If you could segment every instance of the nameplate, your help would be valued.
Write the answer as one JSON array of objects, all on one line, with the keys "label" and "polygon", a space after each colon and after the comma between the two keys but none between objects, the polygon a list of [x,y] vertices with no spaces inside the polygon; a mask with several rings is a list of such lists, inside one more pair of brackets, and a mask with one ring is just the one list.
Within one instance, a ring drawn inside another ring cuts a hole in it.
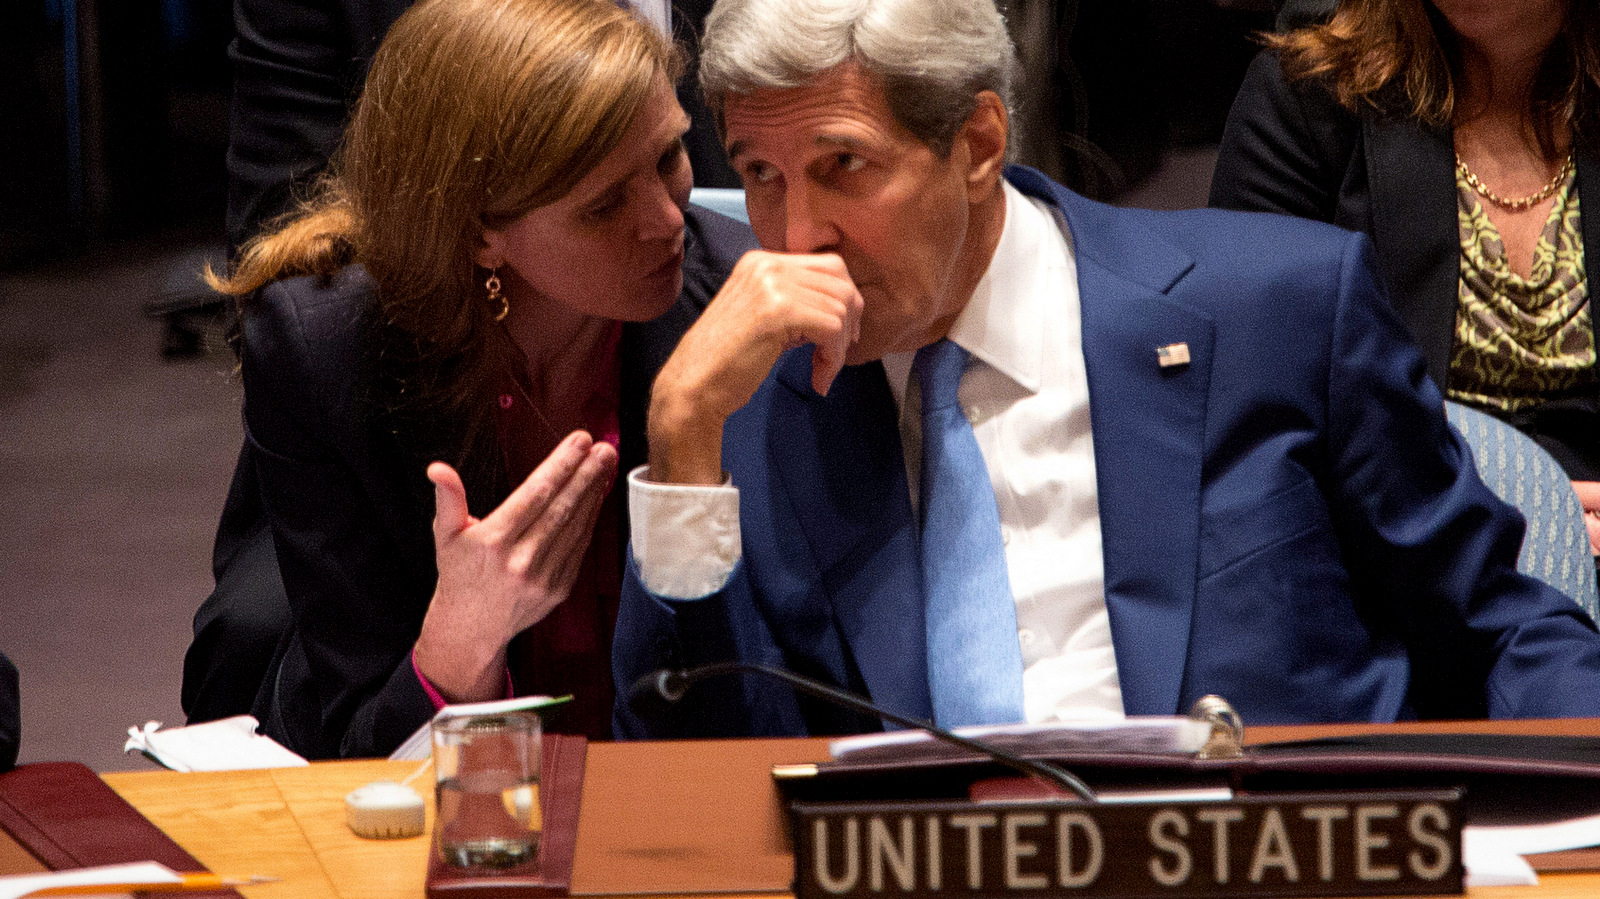
[{"label": "nameplate", "polygon": [[798,899],[979,896],[990,897],[1101,897],[1334,896],[1462,893],[1464,889],[1458,790],[1244,796],[1223,802],[1088,803],[1062,800],[982,803],[951,801],[848,803],[791,802]]}]

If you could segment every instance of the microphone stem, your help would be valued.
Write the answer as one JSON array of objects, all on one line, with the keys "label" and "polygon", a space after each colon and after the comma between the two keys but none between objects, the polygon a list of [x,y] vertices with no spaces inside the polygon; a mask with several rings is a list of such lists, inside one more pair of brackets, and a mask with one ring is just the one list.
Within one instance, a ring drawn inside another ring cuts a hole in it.
[{"label": "microphone stem", "polygon": [[1055,764],[1025,758],[997,750],[928,722],[916,720],[875,706],[846,691],[835,689],[782,669],[762,665],[734,662],[719,662],[698,667],[691,670],[678,672],[680,691],[703,679],[741,672],[757,672],[783,681],[798,691],[910,729],[921,730],[941,740],[995,760],[1028,776],[1066,788],[1084,800],[1097,801],[1093,790],[1079,778]]}]

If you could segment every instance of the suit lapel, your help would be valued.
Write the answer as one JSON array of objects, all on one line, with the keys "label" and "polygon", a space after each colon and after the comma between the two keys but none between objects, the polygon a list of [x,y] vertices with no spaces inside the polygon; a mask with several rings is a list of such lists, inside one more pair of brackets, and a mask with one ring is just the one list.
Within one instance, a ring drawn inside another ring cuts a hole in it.
[{"label": "suit lapel", "polygon": [[835,625],[868,692],[876,702],[902,713],[924,718],[932,714],[927,682],[925,620],[916,547],[917,541],[897,424],[896,407],[879,362],[845,368],[824,399],[810,389],[811,352],[799,349],[780,362],[768,437],[770,463],[791,502],[794,518],[809,549]]},{"label": "suit lapel", "polygon": [[[1600,259],[1600,154],[1582,150],[1577,153],[1577,178],[1575,187],[1579,192],[1579,203],[1586,199],[1583,192],[1585,183],[1591,188],[1587,196],[1591,201],[1587,213],[1580,212],[1582,234],[1585,250],[1585,265],[1588,272],[1600,271],[1600,266],[1590,261]],[[1595,303],[1591,300],[1590,309],[1591,325],[1595,333],[1596,344],[1600,346],[1600,314],[1596,313]],[[1594,296],[1592,289],[1590,296]]]},{"label": "suit lapel", "polygon": [[1445,388],[1453,342],[1460,273],[1460,245],[1453,148],[1450,136],[1407,120],[1363,115],[1363,138],[1371,200],[1372,236],[1377,247],[1392,248],[1380,259],[1389,283],[1407,291],[1408,295],[1390,298],[1429,362],[1429,374],[1441,389]]},{"label": "suit lapel", "polygon": [[[1081,297],[1083,346],[1091,398],[1090,406],[1105,568],[1105,590],[1125,710],[1130,714],[1176,714],[1187,660],[1198,564],[1200,494],[1206,411],[1215,329],[1211,318],[1167,295],[1193,266],[1192,259],[1122,211],[1084,200],[1023,169],[1007,174],[1021,190],[1046,197],[1060,208],[1073,241]],[[1185,343],[1190,359],[1187,365],[1160,366],[1156,348]]]}]

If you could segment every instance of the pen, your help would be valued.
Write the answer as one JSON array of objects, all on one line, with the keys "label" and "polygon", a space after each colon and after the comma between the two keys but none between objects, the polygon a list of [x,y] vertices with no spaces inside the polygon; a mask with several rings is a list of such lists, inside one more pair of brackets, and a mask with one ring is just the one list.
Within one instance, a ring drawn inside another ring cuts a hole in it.
[{"label": "pen", "polygon": [[178,881],[131,882],[53,886],[39,889],[25,894],[21,899],[31,899],[35,897],[76,896],[123,893],[152,893],[201,892],[276,882],[278,878],[269,876],[255,875],[244,877],[231,877],[208,873],[181,874]]}]

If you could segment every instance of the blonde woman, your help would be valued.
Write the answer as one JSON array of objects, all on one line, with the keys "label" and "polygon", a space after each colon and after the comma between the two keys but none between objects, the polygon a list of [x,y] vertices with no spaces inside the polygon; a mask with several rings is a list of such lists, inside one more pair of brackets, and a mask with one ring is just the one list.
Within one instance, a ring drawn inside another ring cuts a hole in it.
[{"label": "blonde woman", "polygon": [[676,53],[653,28],[605,0],[424,0],[399,18],[379,48],[331,174],[307,207],[246,245],[220,289],[240,298],[246,446],[222,530],[244,531],[258,497],[291,611],[253,708],[266,733],[311,758],[387,754],[442,703],[487,700],[515,693],[574,693],[558,729],[603,738],[610,733],[610,652],[627,530],[616,488],[619,459],[644,459],[642,415],[653,370],[751,241],[741,225],[686,206],[692,175],[680,140],[689,123],[673,96]]}]

